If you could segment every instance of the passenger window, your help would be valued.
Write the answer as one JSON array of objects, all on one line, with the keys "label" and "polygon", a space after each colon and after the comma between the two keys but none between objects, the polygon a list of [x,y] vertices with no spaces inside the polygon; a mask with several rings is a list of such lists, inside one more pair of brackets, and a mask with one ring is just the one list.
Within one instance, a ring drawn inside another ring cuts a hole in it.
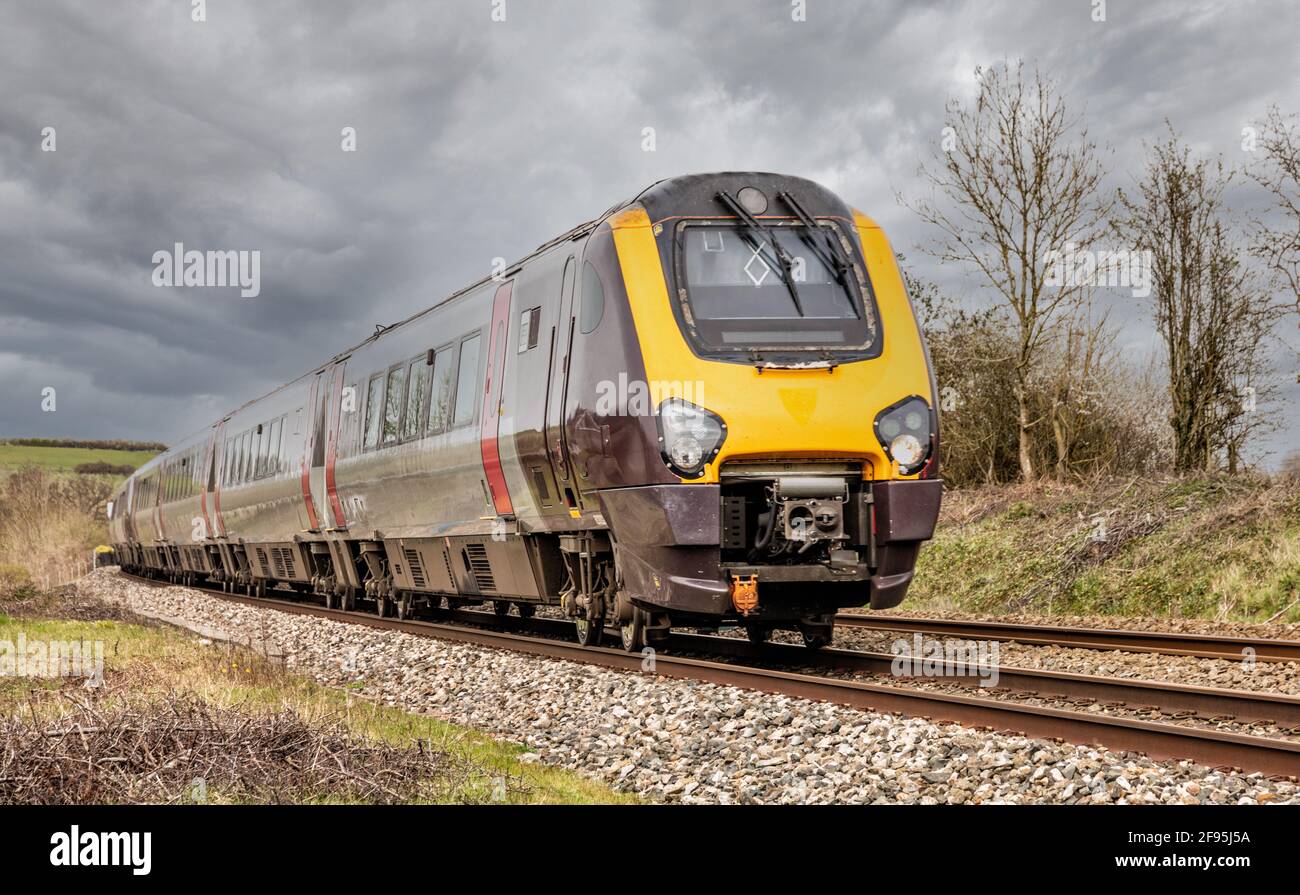
[{"label": "passenger window", "polygon": [[382,443],[386,445],[393,443],[397,440],[403,404],[405,373],[405,367],[398,367],[388,372]]},{"label": "passenger window", "polygon": [[254,449],[252,478],[256,480],[262,478],[265,472],[266,451],[268,439],[268,433],[263,425],[254,429]]},{"label": "passenger window", "polygon": [[345,457],[354,455],[358,449],[357,443],[360,430],[359,422],[361,418],[359,411],[358,403],[362,397],[358,385],[354,382],[344,387],[340,410],[341,418],[339,429],[338,446],[338,457]]},{"label": "passenger window", "polygon": [[477,376],[480,336],[475,335],[461,342],[459,366],[454,409],[455,414],[453,427],[459,427],[473,421],[475,414],[475,401],[477,394]]},{"label": "passenger window", "polygon": [[589,334],[597,328],[603,317],[605,302],[603,285],[596,270],[590,262],[584,262],[581,299],[580,330],[583,334]]},{"label": "passenger window", "polygon": [[427,426],[428,433],[432,434],[444,431],[447,426],[452,397],[455,351],[454,346],[446,346],[436,352],[432,372],[431,395]]},{"label": "passenger window", "polygon": [[538,333],[540,326],[540,307],[535,307],[521,312],[520,320],[518,353],[522,353],[538,345]]},{"label": "passenger window", "polygon": [[238,479],[241,485],[247,482],[249,474],[249,455],[251,443],[250,432],[246,431],[240,436],[240,451]]},{"label": "passenger window", "polygon": [[381,406],[383,398],[383,389],[384,381],[382,375],[376,375],[369,381],[365,414],[364,449],[371,449],[378,444],[381,420]]},{"label": "passenger window", "polygon": [[253,445],[250,460],[249,479],[255,479],[261,476],[264,463],[264,449],[265,435],[264,431],[259,431],[262,427],[253,428]]},{"label": "passenger window", "polygon": [[401,438],[405,440],[419,436],[421,416],[426,396],[428,383],[432,369],[425,361],[422,357],[410,363],[407,376],[408,384],[406,406]]}]

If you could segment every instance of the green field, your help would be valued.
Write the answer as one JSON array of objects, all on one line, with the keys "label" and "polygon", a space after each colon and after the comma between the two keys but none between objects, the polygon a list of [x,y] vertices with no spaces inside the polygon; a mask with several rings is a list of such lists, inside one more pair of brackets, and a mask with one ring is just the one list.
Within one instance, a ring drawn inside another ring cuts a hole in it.
[{"label": "green field", "polygon": [[101,462],[121,465],[128,464],[137,468],[155,456],[156,452],[100,449],[17,445],[0,442],[0,469],[11,470],[31,463],[51,471],[72,472],[76,466],[84,463]]}]

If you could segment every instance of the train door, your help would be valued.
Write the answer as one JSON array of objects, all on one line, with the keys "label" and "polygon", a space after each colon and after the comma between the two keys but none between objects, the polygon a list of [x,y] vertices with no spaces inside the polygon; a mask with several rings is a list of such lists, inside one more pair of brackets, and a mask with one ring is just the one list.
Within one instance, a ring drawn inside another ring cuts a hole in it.
[{"label": "train door", "polygon": [[209,483],[209,490],[211,494],[211,519],[213,526],[211,532],[216,537],[225,537],[227,533],[221,511],[221,488],[226,484],[225,479],[228,472],[230,446],[227,440],[226,427],[227,420],[223,420],[216,428],[213,440],[213,452],[212,467]]},{"label": "train door", "polygon": [[117,512],[122,513],[125,541],[138,543],[139,541],[133,519],[134,501],[137,479],[133,476],[127,480],[127,486],[122,498],[123,508]]},{"label": "train door", "polygon": [[545,417],[547,453],[564,503],[572,510],[578,507],[577,491],[572,477],[564,424],[570,351],[575,325],[573,302],[577,267],[575,257],[571,255],[565,265],[557,322],[552,332],[551,347],[550,378],[547,391]]},{"label": "train door", "polygon": [[336,364],[331,373],[324,457],[324,464],[322,477],[323,491],[320,498],[328,506],[327,515],[332,515],[333,521],[332,527],[340,530],[346,528],[346,520],[337,492],[335,477],[335,467],[344,398],[355,402],[356,396],[347,396],[343,393],[346,358]]},{"label": "train door", "polygon": [[499,287],[494,297],[492,321],[489,335],[483,405],[481,417],[481,451],[484,470],[494,510],[500,516],[513,515],[513,507],[501,463],[498,438],[502,392],[506,361],[508,356],[507,337],[513,281],[508,281]]},{"label": "train door", "polygon": [[162,523],[162,510],[163,496],[167,482],[167,477],[165,473],[168,466],[164,465],[156,468],[153,474],[153,485],[151,489],[151,516],[154,532],[154,542],[164,541],[164,531]]},{"label": "train door", "polygon": [[215,427],[207,444],[205,457],[206,463],[203,468],[202,485],[199,495],[200,499],[200,509],[203,525],[202,535],[205,539],[212,537],[216,534],[214,519],[213,505],[215,488],[216,462],[219,427]]},{"label": "train door", "polygon": [[309,423],[304,454],[304,463],[302,479],[307,528],[313,532],[330,527],[327,512],[328,501],[326,475],[327,445],[335,376],[333,365],[317,373],[311,389]]}]

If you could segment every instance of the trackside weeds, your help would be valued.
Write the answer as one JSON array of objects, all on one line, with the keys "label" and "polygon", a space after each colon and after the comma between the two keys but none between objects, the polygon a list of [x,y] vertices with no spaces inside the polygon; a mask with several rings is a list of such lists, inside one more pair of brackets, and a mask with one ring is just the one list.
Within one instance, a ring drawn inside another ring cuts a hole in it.
[{"label": "trackside weeds", "polygon": [[61,641],[36,638],[29,639],[24,632],[20,632],[15,640],[0,639],[0,678],[14,677],[23,678],[84,678],[89,686],[97,686],[103,683],[104,667],[104,641]]}]

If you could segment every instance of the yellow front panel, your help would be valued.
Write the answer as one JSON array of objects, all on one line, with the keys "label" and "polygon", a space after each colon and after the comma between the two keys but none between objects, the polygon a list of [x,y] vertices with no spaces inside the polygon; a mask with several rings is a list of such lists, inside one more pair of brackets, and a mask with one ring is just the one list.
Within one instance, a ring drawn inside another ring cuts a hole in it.
[{"label": "yellow front panel", "polygon": [[855,220],[879,308],[884,343],[881,357],[824,370],[758,370],[752,366],[701,359],[692,352],[674,317],[650,220],[644,209],[633,205],[610,221],[650,384],[699,383],[682,396],[722,416],[729,430],[720,454],[696,482],[717,482],[719,465],[737,458],[854,458],[868,464],[864,471],[871,479],[902,478],[884,453],[872,430],[875,413],[907,396],[919,395],[932,400],[924,352],[894,256],[882,231],[862,215]]}]

